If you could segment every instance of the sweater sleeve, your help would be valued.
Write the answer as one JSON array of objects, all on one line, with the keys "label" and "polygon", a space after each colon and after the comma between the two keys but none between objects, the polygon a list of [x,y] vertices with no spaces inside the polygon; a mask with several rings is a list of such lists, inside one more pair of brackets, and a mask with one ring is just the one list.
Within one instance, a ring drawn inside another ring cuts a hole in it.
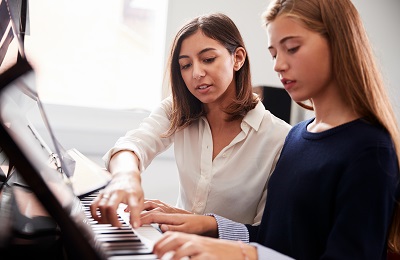
[{"label": "sweater sleeve", "polygon": [[[240,223],[235,222],[215,214],[205,214],[211,216],[212,216],[216,219],[218,227],[219,237],[221,239],[237,241],[241,241],[247,243],[249,243],[249,230],[252,230],[252,232],[256,232],[258,230],[258,226],[245,225]],[[258,259],[264,259],[285,260],[293,260],[293,258],[289,257],[271,249],[257,243],[250,243],[253,247],[254,246],[257,250]]]}]

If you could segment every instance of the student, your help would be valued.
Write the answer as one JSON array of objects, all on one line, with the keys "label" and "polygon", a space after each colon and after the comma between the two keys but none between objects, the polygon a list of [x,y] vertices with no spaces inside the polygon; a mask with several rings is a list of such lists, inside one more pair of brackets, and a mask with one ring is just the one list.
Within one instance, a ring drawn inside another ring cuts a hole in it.
[{"label": "student", "polygon": [[[242,37],[232,20],[225,15],[217,13],[197,17],[182,27],[175,37],[170,55],[169,68],[172,97],[167,98],[143,121],[138,129],[127,132],[104,157],[108,169],[113,175],[112,181],[91,204],[93,218],[103,223],[110,223],[119,227],[116,210],[120,203],[126,203],[131,214],[131,222],[135,228],[140,226],[140,215],[143,210],[203,214],[211,211],[241,223],[256,224],[260,222],[266,198],[266,184],[278,158],[286,136],[291,126],[268,112],[252,89],[249,58]],[[157,155],[169,148],[173,143],[176,161],[179,173],[180,191],[176,208],[159,201],[144,200],[144,193],[141,186],[140,175]]]},{"label": "student", "polygon": [[[276,167],[268,183],[267,200],[261,224],[257,226],[239,224],[216,215],[208,216],[176,215],[172,218],[165,214],[149,214],[142,219],[142,223],[154,222],[161,223],[162,230],[181,231],[223,238],[219,240],[177,232],[168,232],[155,244],[154,251],[160,258],[167,252],[175,252],[173,259],[189,256],[199,259],[281,259],[283,255],[296,259],[382,259],[386,259],[388,250],[399,253],[400,247],[399,180],[400,135],[394,115],[359,15],[350,0],[273,0],[263,17],[267,28],[269,50],[274,61],[274,68],[291,98],[303,106],[313,108],[315,117],[295,125],[288,134]],[[255,243],[247,244],[230,241],[224,239]]]}]

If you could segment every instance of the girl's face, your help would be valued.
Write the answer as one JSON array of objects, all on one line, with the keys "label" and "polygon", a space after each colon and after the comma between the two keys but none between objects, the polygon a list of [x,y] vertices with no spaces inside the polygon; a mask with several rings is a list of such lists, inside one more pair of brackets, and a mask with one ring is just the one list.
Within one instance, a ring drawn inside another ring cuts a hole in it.
[{"label": "girl's face", "polygon": [[200,30],[182,41],[181,49],[179,55],[179,64],[182,77],[189,91],[204,104],[211,104],[215,102],[219,104],[225,100],[230,102],[235,95],[235,87],[234,74],[236,69],[235,62],[235,55],[231,55],[225,47],[217,41],[206,36]]},{"label": "girl's face", "polygon": [[331,53],[327,40],[318,33],[308,30],[300,22],[283,15],[278,17],[268,25],[267,29],[269,41],[269,50],[274,61],[274,69],[277,73],[284,87],[294,101],[298,102],[321,97],[327,96],[329,91],[333,86],[331,62]]}]

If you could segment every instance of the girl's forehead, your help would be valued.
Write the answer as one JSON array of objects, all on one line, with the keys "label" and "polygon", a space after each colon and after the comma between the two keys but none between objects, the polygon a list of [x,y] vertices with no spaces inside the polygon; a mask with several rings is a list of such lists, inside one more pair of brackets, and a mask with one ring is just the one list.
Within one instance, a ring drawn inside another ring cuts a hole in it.
[{"label": "girl's forehead", "polygon": [[298,20],[294,18],[282,15],[284,16],[279,16],[267,25],[268,43],[271,46],[277,45],[281,43],[285,39],[289,37],[292,38],[305,38],[309,36],[313,33],[316,33],[308,29]]}]

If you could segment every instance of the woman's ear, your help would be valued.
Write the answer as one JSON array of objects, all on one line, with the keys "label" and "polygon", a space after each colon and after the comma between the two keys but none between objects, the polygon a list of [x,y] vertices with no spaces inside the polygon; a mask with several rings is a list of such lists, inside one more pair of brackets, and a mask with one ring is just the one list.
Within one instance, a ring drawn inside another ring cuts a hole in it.
[{"label": "woman's ear", "polygon": [[234,67],[233,67],[235,71],[241,70],[240,69],[243,65],[246,59],[246,54],[247,56],[246,50],[242,47],[237,47],[234,54]]}]

